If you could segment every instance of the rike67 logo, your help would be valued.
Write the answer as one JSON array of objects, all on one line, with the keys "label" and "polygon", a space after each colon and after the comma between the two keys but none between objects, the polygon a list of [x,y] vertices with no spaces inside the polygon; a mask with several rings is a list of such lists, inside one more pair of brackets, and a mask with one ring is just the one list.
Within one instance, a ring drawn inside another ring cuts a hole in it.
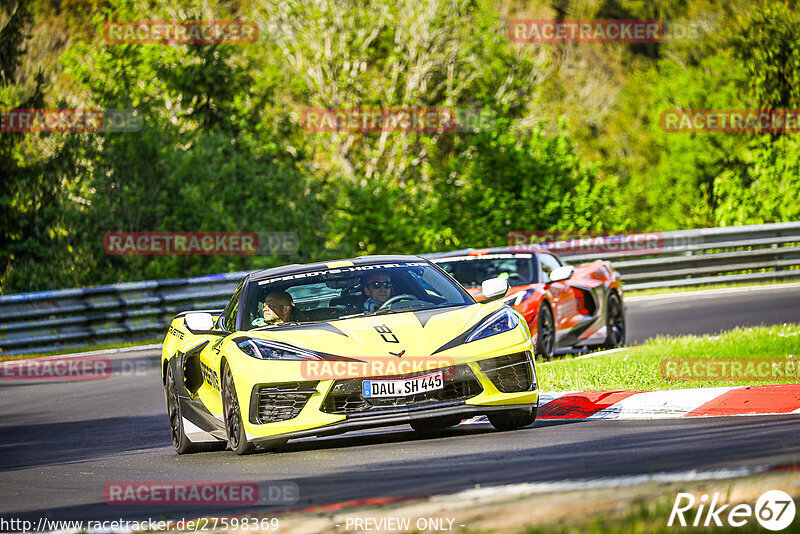
[{"label": "rike67 logo", "polygon": [[761,495],[756,502],[754,507],[749,504],[739,504],[731,507],[731,504],[720,504],[720,493],[714,493],[712,497],[704,493],[698,500],[691,493],[678,493],[667,524],[669,527],[676,526],[708,527],[713,526],[722,527],[724,523],[733,527],[741,527],[747,525],[752,519],[756,520],[761,527],[771,531],[782,531],[791,525],[795,519],[796,509],[795,502],[789,494],[779,490],[770,490]]}]

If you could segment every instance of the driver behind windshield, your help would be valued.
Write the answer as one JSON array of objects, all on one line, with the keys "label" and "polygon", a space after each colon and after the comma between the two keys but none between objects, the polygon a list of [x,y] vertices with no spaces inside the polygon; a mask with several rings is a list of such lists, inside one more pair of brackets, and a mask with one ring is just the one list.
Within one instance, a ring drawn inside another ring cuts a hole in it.
[{"label": "driver behind windshield", "polygon": [[[528,283],[532,280],[530,264],[531,264],[531,261],[527,259],[518,259],[516,262],[516,277],[521,281],[518,283]],[[513,273],[511,276],[513,277]]]},{"label": "driver behind windshield", "polygon": [[364,313],[377,311],[391,296],[392,290],[392,283],[389,275],[385,273],[369,273],[362,280],[365,295],[368,297],[364,304]]}]

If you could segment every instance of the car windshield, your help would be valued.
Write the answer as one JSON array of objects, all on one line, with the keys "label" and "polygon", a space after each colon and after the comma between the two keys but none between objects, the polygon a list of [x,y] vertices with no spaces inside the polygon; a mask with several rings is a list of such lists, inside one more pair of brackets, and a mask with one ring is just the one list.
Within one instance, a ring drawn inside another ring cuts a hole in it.
[{"label": "car windshield", "polygon": [[511,287],[536,282],[536,272],[533,254],[487,254],[479,256],[463,256],[442,258],[433,260],[436,264],[452,276],[465,287],[478,287],[485,280],[502,276],[507,278]]},{"label": "car windshield", "polygon": [[[247,295],[243,327],[247,329],[290,323],[309,323],[370,315],[394,313],[473,304],[474,300],[440,271],[425,261],[379,263],[326,269],[312,272],[304,272],[251,282]],[[278,303],[278,318],[265,319],[264,310],[265,302]]]}]

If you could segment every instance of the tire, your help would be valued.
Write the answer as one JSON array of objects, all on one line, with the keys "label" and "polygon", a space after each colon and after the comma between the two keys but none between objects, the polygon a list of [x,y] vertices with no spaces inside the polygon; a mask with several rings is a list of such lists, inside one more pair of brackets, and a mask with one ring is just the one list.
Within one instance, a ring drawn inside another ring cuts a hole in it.
[{"label": "tire", "polygon": [[538,415],[538,406],[528,409],[517,409],[492,413],[488,414],[488,418],[493,427],[497,430],[502,431],[510,431],[528,426],[534,423]]},{"label": "tire", "polygon": [[617,293],[612,291],[609,295],[607,301],[606,317],[607,337],[602,346],[603,349],[611,349],[620,347],[625,344],[626,330],[624,313],[621,301]]},{"label": "tire", "polygon": [[177,385],[175,379],[171,366],[167,366],[167,374],[165,386],[165,395],[167,406],[167,410],[170,426],[170,430],[173,446],[176,452],[180,454],[225,450],[225,442],[211,442],[195,443],[190,441],[184,432],[183,420],[178,399]]},{"label": "tire", "polygon": [[548,304],[543,301],[540,307],[537,323],[537,339],[535,351],[535,355],[545,360],[551,360],[555,354],[556,344],[556,335],[555,324],[552,312]]},{"label": "tire", "polygon": [[228,437],[228,444],[233,451],[238,455],[244,455],[252,453],[255,449],[255,446],[247,441],[239,403],[237,397],[232,374],[228,365],[226,363],[223,373],[222,395],[224,416],[226,432]]},{"label": "tire", "polygon": [[411,421],[411,427],[417,432],[424,434],[432,434],[437,432],[457,425],[460,423],[462,418],[459,416],[454,417],[439,417],[414,420]]}]

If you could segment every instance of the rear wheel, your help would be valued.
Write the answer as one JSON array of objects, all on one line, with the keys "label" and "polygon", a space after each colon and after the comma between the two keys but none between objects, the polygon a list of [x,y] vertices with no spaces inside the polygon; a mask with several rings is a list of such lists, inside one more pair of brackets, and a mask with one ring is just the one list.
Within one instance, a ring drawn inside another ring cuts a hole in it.
[{"label": "rear wheel", "polygon": [[222,394],[225,423],[229,446],[237,455],[243,455],[252,453],[255,449],[253,443],[248,443],[245,432],[243,421],[231,371],[227,363],[224,370],[223,389]]},{"label": "rear wheel", "polygon": [[460,415],[455,417],[441,417],[413,420],[411,422],[411,427],[417,432],[425,434],[434,433],[459,424],[462,421]]},{"label": "rear wheel", "polygon": [[517,409],[492,413],[488,414],[488,419],[494,428],[501,431],[507,431],[522,428],[530,425],[534,423],[538,415],[538,406],[526,409]]},{"label": "rear wheel", "polygon": [[165,388],[165,393],[171,436],[174,448],[178,454],[223,450],[225,447],[225,442],[212,442],[194,443],[189,440],[185,433],[183,423],[183,418],[181,412],[176,381],[171,366],[168,366]]},{"label": "rear wheel", "polygon": [[556,335],[555,324],[552,313],[549,306],[543,301],[538,315],[537,328],[536,356],[549,361],[555,355]]},{"label": "rear wheel", "polygon": [[622,304],[618,295],[613,291],[609,296],[607,302],[607,337],[605,342],[602,347],[605,349],[610,349],[620,347],[624,345],[626,336],[625,319]]}]

